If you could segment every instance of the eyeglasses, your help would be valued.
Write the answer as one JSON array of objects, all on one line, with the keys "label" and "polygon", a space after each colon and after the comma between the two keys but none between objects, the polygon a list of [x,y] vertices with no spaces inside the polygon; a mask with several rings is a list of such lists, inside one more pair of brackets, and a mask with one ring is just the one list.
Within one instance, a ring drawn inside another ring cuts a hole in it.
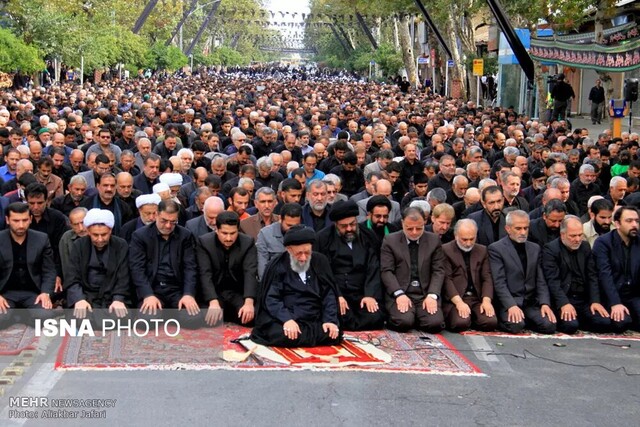
[{"label": "eyeglasses", "polygon": [[177,225],[179,221],[177,220],[169,220],[162,218],[158,218],[160,224],[164,225],[168,225],[175,226]]}]

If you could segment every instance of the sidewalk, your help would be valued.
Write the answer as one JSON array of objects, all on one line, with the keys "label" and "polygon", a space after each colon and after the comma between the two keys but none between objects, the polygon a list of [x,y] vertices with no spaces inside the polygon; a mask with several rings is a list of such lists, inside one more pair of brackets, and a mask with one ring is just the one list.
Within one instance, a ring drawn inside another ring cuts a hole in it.
[{"label": "sidewalk", "polygon": [[[572,125],[572,129],[579,128],[587,128],[589,131],[589,136],[595,141],[598,135],[607,129],[612,129],[611,119],[606,119],[600,124],[593,125],[589,117],[584,118],[581,116],[573,116],[569,119]],[[629,132],[629,117],[623,119],[622,124],[622,132]],[[632,132],[640,132],[640,127],[634,116]]]}]

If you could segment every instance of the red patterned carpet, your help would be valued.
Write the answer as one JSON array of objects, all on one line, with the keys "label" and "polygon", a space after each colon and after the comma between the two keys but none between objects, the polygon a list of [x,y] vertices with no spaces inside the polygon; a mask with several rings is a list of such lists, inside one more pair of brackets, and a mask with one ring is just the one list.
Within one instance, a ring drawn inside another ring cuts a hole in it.
[{"label": "red patterned carpet", "polygon": [[23,350],[34,349],[37,347],[38,339],[35,335],[34,329],[21,324],[14,324],[7,328],[0,331],[0,356],[13,355],[20,354]]},{"label": "red patterned carpet", "polygon": [[[56,363],[56,369],[71,370],[178,370],[182,369],[197,370],[305,370],[337,370],[456,375],[483,375],[481,371],[451,345],[444,337],[416,332],[401,334],[390,331],[377,331],[365,333],[352,333],[342,346],[308,349],[280,349],[263,347],[249,352],[255,344],[239,340],[247,337],[251,330],[234,325],[227,325],[223,328],[192,330],[182,330],[177,337],[147,338],[120,336],[110,333],[103,337],[64,338]],[[238,363],[223,360],[223,350],[225,359],[239,358]],[[267,357],[274,354],[275,358]]]}]

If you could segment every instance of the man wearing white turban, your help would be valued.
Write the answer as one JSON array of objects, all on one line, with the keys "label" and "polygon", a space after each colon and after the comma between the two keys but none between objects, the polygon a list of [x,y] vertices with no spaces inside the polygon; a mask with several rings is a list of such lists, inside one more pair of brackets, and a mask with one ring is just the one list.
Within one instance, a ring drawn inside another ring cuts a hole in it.
[{"label": "man wearing white turban", "polygon": [[126,304],[131,304],[130,281],[128,258],[128,246],[125,240],[111,234],[115,223],[114,214],[108,210],[98,209],[90,209],[84,219],[84,225],[87,230],[87,236],[82,237],[75,242],[71,250],[69,267],[64,276],[64,284],[67,294],[67,304],[74,309],[74,316],[78,318],[93,317],[89,314],[95,309],[109,309],[109,314],[114,314],[118,317],[123,317],[127,314]]}]

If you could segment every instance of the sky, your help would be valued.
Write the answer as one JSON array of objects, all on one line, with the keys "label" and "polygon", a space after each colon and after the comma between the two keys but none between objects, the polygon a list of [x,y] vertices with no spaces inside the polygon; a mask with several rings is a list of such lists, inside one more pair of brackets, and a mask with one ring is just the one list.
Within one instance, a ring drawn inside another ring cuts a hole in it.
[{"label": "sky", "polygon": [[[276,13],[272,19],[270,16],[269,20],[273,22],[301,22],[303,21],[301,13],[309,14],[310,10],[309,5],[307,0],[266,0],[265,4],[267,9],[272,12]],[[303,28],[297,27],[279,27],[273,27],[278,29],[286,36],[293,32],[301,32]],[[289,15],[282,16],[279,12],[284,12],[288,11]],[[291,14],[297,11],[297,15],[293,18]]]}]

